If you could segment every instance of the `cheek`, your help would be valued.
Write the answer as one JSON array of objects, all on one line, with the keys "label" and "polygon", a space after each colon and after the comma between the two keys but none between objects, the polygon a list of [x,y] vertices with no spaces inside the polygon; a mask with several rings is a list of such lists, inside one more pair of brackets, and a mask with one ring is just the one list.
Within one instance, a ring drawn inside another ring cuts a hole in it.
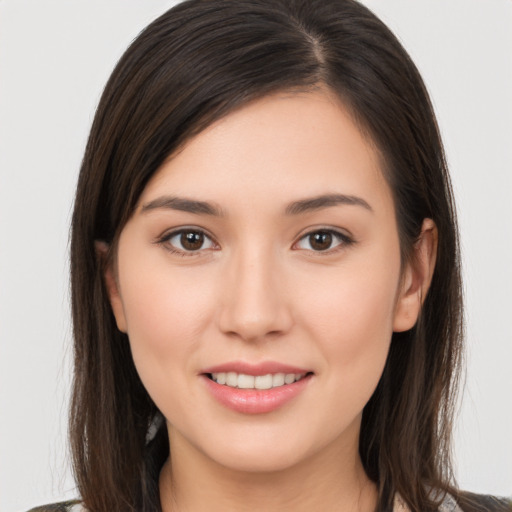
[{"label": "cheek", "polygon": [[321,338],[334,344],[333,349],[340,344],[334,341],[339,338],[353,341],[355,351],[362,345],[382,337],[387,338],[391,335],[395,303],[396,289],[399,275],[398,270],[388,269],[381,272],[378,268],[361,267],[341,269],[336,273],[331,273],[321,280],[317,274],[313,282],[306,283],[304,287],[315,292],[303,295],[301,299],[301,316],[308,319],[309,327],[317,331]]},{"label": "cheek", "polygon": [[[172,272],[164,257],[157,258],[152,261],[147,256],[138,260],[132,253],[132,258],[119,271],[123,304],[132,354],[138,373],[146,388],[155,401],[159,404],[172,398],[169,389],[178,390],[184,383],[178,377],[183,374],[183,370],[194,369],[194,355],[200,342],[200,333],[209,315],[210,300],[207,299],[210,294],[203,281],[192,273],[182,272]],[[185,373],[193,375],[193,371]]]},{"label": "cheek", "polygon": [[123,303],[129,333],[134,340],[142,340],[164,350],[174,339],[180,339],[182,346],[194,342],[194,332],[199,330],[208,305],[208,296],[207,281],[201,279],[192,268],[184,272],[174,272],[171,266],[165,262],[165,257],[151,259],[144,258],[139,262],[133,257],[125,267],[120,269]]},{"label": "cheek", "polygon": [[326,362],[324,370],[334,395],[343,402],[340,406],[350,408],[359,409],[366,404],[378,383],[386,361],[392,334],[396,290],[399,277],[399,264],[389,263],[351,266],[340,268],[337,274],[322,282],[316,281],[316,286],[310,283],[309,289],[317,290],[315,294],[310,295],[309,300],[302,300],[303,307],[301,315],[310,336],[314,338]]}]

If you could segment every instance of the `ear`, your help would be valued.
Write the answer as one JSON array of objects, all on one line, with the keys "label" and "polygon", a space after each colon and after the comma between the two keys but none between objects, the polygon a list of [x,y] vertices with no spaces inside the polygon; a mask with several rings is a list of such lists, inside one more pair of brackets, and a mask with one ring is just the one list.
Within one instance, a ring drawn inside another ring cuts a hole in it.
[{"label": "ear", "polygon": [[105,242],[96,240],[95,245],[96,254],[101,266],[104,281],[113,313],[116,320],[117,326],[120,331],[126,333],[126,321],[117,278],[112,259],[108,257],[110,246]]},{"label": "ear", "polygon": [[403,272],[402,280],[396,305],[393,326],[393,332],[399,332],[409,330],[414,326],[420,313],[423,302],[427,294],[432,278],[436,261],[438,238],[438,233],[437,228],[432,219],[426,218],[423,222],[420,235],[413,247],[413,253]]}]

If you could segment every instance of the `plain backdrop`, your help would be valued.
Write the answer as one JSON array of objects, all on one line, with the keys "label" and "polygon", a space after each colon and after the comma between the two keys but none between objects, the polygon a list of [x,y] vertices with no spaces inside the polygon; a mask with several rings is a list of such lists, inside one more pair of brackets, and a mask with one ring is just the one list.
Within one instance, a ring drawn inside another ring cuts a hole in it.
[{"label": "plain backdrop", "polygon": [[[68,227],[78,169],[94,110],[107,77],[124,49],[145,25],[175,3],[168,0],[0,0],[0,511],[19,512],[36,505],[76,495],[68,461],[66,442],[67,403],[70,383],[70,333],[68,283]],[[468,369],[464,400],[456,427],[456,467],[460,486],[473,491],[512,495],[512,178],[512,1],[506,0],[369,0],[365,2],[394,30],[419,67],[431,93],[445,142],[460,214],[467,309]]]}]

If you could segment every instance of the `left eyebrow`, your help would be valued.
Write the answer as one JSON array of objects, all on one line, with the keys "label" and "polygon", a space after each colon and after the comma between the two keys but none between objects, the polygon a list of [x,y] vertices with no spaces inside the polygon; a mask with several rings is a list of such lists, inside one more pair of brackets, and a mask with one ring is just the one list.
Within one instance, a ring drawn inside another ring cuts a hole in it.
[{"label": "left eyebrow", "polygon": [[373,212],[372,207],[363,199],[356,196],[340,194],[326,194],[292,202],[286,208],[285,213],[288,215],[294,215],[325,208],[335,206],[340,204],[345,205],[353,205],[362,207],[371,212]]},{"label": "left eyebrow", "polygon": [[224,215],[222,209],[216,205],[208,202],[190,199],[171,196],[161,196],[143,205],[141,209],[141,214],[156,209],[168,209],[181,211],[201,215],[211,215],[220,217]]}]

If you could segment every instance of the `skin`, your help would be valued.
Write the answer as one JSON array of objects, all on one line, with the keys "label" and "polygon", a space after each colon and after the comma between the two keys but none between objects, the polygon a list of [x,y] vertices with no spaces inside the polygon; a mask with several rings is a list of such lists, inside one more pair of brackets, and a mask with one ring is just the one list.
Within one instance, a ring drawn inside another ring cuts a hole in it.
[{"label": "skin", "polygon": [[[359,130],[341,103],[324,88],[308,93],[275,94],[242,107],[197,135],[163,164],[142,193],[135,212],[120,234],[114,265],[106,271],[107,288],[119,329],[128,334],[136,367],[147,390],[167,420],[172,455],[161,472],[160,487],[163,510],[374,510],[377,490],[365,475],[357,450],[362,411],[380,379],[393,333],[413,327],[435,267],[436,229],[427,218],[410,262],[402,266],[392,193],[381,172],[379,154]],[[213,398],[204,384],[203,368],[235,360],[256,363],[269,360],[305,368],[314,373],[301,393],[279,409],[265,414],[245,414],[228,409]],[[285,212],[291,203],[328,194],[342,194],[362,201],[356,204],[335,203],[293,214]],[[164,203],[171,196],[211,203],[222,215],[180,211]],[[207,234],[200,249],[186,251],[174,231],[185,228]],[[310,235],[322,229],[338,231],[331,244],[313,247]]]}]

